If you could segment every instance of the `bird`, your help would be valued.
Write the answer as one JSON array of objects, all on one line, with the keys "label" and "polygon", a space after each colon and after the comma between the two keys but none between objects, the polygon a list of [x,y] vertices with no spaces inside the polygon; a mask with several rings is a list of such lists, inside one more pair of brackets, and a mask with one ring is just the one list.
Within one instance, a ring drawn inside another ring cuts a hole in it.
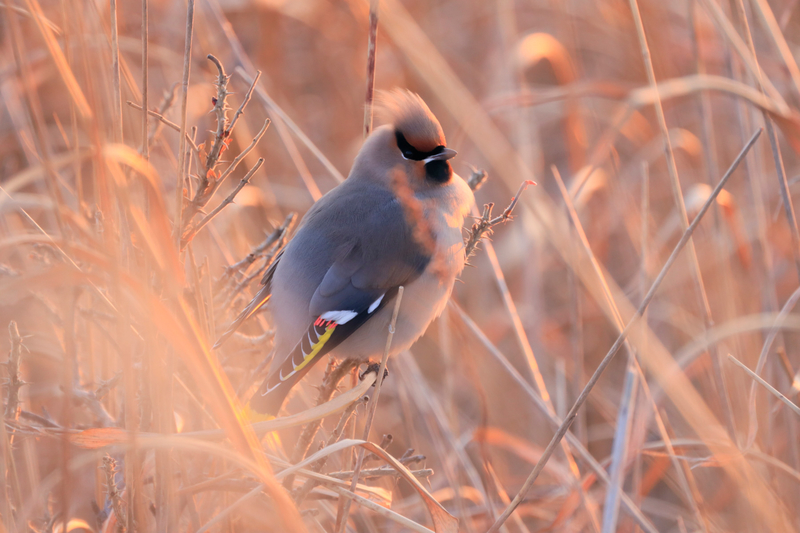
[{"label": "bird", "polygon": [[346,179],[314,203],[303,218],[295,234],[264,275],[260,290],[217,342],[215,349],[268,301],[275,330],[272,362],[267,376],[249,402],[246,410],[253,416],[267,419],[276,417],[293,386],[326,354],[368,362],[382,357],[398,288],[404,288],[389,356],[408,349],[444,309],[465,262],[462,226],[475,201],[471,188],[453,171],[450,161],[457,152],[448,146],[440,123],[420,96],[407,90],[397,89],[380,93],[376,98],[375,116],[384,123],[366,137]]}]

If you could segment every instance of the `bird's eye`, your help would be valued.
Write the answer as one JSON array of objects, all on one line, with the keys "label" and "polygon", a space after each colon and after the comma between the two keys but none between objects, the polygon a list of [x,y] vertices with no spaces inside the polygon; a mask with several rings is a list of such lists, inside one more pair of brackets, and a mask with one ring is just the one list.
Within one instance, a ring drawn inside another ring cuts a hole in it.
[{"label": "bird's eye", "polygon": [[398,147],[405,159],[419,161],[423,160],[426,156],[426,155],[415,148],[407,141],[402,133],[396,130],[396,138]]},{"label": "bird's eye", "polygon": [[441,153],[445,150],[445,146],[438,146],[432,150],[427,152],[423,152],[417,149],[408,142],[405,137],[399,130],[395,132],[398,147],[404,158],[408,160],[421,161],[425,160],[433,156]]}]

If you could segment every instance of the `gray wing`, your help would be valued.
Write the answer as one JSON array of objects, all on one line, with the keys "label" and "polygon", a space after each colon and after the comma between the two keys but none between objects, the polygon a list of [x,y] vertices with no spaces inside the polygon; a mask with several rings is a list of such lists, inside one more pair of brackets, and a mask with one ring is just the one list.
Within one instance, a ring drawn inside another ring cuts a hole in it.
[{"label": "gray wing", "polygon": [[403,207],[392,192],[375,186],[364,191],[362,187],[350,194],[343,194],[337,200],[310,213],[307,221],[298,233],[298,244],[328,251],[328,265],[310,301],[309,312],[313,318],[332,311],[363,312],[390,290],[413,281],[425,270],[431,259],[425,248],[415,239],[414,225],[407,220]]}]

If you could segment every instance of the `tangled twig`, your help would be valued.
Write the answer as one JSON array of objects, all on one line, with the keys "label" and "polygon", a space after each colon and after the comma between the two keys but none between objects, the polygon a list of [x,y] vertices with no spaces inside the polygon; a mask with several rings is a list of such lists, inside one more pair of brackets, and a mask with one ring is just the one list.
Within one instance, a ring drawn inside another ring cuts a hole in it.
[{"label": "tangled twig", "polygon": [[[340,439],[349,420],[358,407],[366,404],[368,397],[364,396],[358,401],[349,406],[342,414],[339,421],[323,447],[326,447],[336,443]],[[300,505],[305,498],[319,483],[319,481],[309,477],[304,484],[295,492],[294,499],[296,504]],[[328,456],[322,458],[309,467],[310,471],[320,472],[326,463]],[[352,471],[350,475],[352,478]]]},{"label": "tangled twig", "polygon": [[236,273],[246,269],[269,250],[277,243],[279,244],[275,251],[279,251],[283,244],[287,239],[296,218],[295,213],[289,213],[285,219],[282,225],[277,228],[269,235],[244,258],[236,263],[226,268],[222,275],[215,283],[215,292],[218,294],[224,290]]},{"label": "tangled twig", "polygon": [[105,474],[107,494],[108,499],[110,500],[114,511],[117,527],[116,529],[117,533],[125,533],[126,529],[127,518],[122,502],[122,497],[116,483],[115,476],[117,472],[117,462],[109,455],[103,456],[103,464],[102,468]]},{"label": "tangled twig", "polygon": [[[473,225],[469,233],[465,246],[465,256],[467,263],[475,251],[478,244],[485,234],[491,233],[493,227],[511,219],[512,212],[515,207],[522,192],[530,185],[535,185],[535,182],[528,180],[521,184],[516,194],[501,215],[492,218],[492,211],[495,203],[485,204],[483,214]],[[484,177],[475,183],[481,183],[486,179]]]},{"label": "tangled twig", "polygon": [[199,173],[196,180],[196,186],[192,199],[185,202],[182,215],[179,219],[181,223],[175,228],[175,232],[182,232],[181,245],[182,250],[200,230],[223,208],[230,203],[260,166],[261,162],[257,163],[247,174],[230,196],[217,208],[198,223],[192,226],[190,224],[196,215],[201,212],[224,182],[261,139],[269,126],[270,120],[266,119],[262,127],[247,147],[239,153],[225,170],[220,172],[216,169],[222,155],[228,147],[232,139],[231,135],[235,126],[251,98],[255,86],[262,72],[258,71],[232,120],[228,121],[227,112],[230,108],[227,103],[227,98],[231,93],[227,90],[230,77],[219,60],[210,54],[206,57],[217,67],[218,73],[216,84],[217,94],[212,99],[213,106],[212,111],[215,115],[217,125],[210,148],[206,151],[202,149],[204,145],[200,145],[197,156]]},{"label": "tangled twig", "polygon": [[[355,359],[347,359],[342,361],[337,365],[333,359],[331,359],[326,370],[322,385],[319,388],[317,400],[317,405],[320,405],[330,400],[341,381],[358,363]],[[310,423],[306,426],[297,442],[296,446],[291,458],[291,463],[295,464],[304,458],[322,422],[321,419]],[[284,480],[284,487],[290,488],[293,484],[294,476],[289,475]]]}]

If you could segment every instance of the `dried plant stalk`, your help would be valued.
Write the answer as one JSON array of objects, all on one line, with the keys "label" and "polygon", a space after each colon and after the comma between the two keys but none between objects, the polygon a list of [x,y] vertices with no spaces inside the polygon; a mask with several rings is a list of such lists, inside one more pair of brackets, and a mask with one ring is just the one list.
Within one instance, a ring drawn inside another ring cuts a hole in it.
[{"label": "dried plant stalk", "polygon": [[[469,231],[465,246],[465,256],[467,263],[474,253],[481,239],[487,234],[491,234],[492,228],[497,225],[506,222],[511,219],[512,212],[515,207],[522,192],[530,185],[535,185],[535,182],[528,180],[521,184],[516,194],[501,215],[494,218],[492,216],[493,203],[487,204],[484,207],[483,215],[472,227]],[[483,179],[476,181],[476,183],[482,183]]]},{"label": "dried plant stalk", "polygon": [[103,456],[103,469],[105,476],[105,481],[107,494],[107,498],[111,501],[115,520],[117,533],[124,533],[128,530],[126,529],[127,519],[125,509],[123,505],[122,497],[116,483],[115,477],[117,473],[117,462],[109,455]]},{"label": "dried plant stalk", "polygon": [[[337,364],[332,358],[327,368],[325,377],[319,389],[316,404],[320,405],[330,400],[334,393],[337,389],[342,379],[350,373],[352,369],[358,365],[358,361],[353,359],[345,359]],[[313,440],[321,425],[322,420],[318,420],[307,425],[304,429],[295,446],[291,459],[291,463],[295,464],[304,459]],[[284,480],[283,485],[287,488],[291,487],[294,479],[293,476],[287,476]]]},{"label": "dried plant stalk", "polygon": [[647,308],[664,278],[703,217],[741,161],[761,134],[763,130],[759,129],[751,138],[736,158],[705,203],[698,214],[683,234],[661,271],[652,284],[636,313],[626,325],[587,383],[580,395],[573,405],[563,422],[550,442],[520,491],[511,503],[491,527],[488,533],[496,533],[503,524],[519,505],[543,469],[558,444],[564,436],[577,415],[577,411],[582,405],[606,368],[626,340],[628,334]]},{"label": "dried plant stalk", "polygon": [[11,321],[8,326],[11,348],[9,352],[7,367],[6,399],[5,412],[5,419],[18,420],[21,409],[21,404],[19,396],[20,389],[26,384],[20,377],[20,366],[23,344],[17,325],[15,321]]}]

